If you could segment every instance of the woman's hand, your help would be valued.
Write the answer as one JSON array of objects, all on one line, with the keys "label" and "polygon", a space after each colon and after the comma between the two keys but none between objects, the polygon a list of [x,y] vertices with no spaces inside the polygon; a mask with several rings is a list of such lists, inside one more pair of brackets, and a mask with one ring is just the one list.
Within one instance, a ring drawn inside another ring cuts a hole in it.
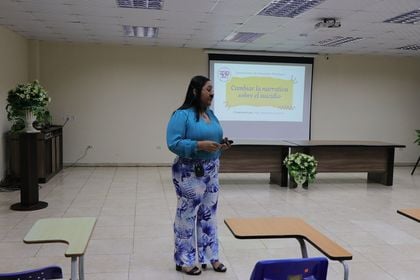
[{"label": "woman's hand", "polygon": [[206,141],[198,141],[197,144],[198,150],[202,150],[208,152],[215,152],[220,149],[223,145],[213,141],[204,140]]},{"label": "woman's hand", "polygon": [[227,149],[231,148],[231,144],[228,139],[229,138],[225,137],[222,142],[220,149],[223,151],[227,150]]}]

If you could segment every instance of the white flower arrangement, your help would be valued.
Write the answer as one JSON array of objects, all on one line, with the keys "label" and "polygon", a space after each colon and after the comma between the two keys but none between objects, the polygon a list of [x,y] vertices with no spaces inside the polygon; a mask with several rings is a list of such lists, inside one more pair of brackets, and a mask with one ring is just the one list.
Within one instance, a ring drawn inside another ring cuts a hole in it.
[{"label": "white flower arrangement", "polygon": [[293,153],[288,155],[283,162],[287,168],[290,175],[294,180],[297,184],[302,184],[307,181],[309,183],[313,182],[315,179],[317,164],[317,162],[314,157],[303,153]]},{"label": "white flower arrangement", "polygon": [[51,98],[47,95],[47,91],[41,86],[37,80],[30,83],[22,84],[17,85],[16,88],[9,90],[7,100],[8,103],[6,107],[7,115],[8,120],[13,122],[11,130],[14,131],[18,131],[24,128],[25,111],[30,111],[34,113],[37,118],[38,122],[44,123],[49,121],[51,117],[46,107],[51,100]]}]

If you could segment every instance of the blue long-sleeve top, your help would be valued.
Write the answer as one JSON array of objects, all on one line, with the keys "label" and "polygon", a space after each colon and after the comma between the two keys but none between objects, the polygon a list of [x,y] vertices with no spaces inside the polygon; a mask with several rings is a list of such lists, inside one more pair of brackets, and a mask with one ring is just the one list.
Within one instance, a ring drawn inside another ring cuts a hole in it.
[{"label": "blue long-sleeve top", "polygon": [[208,140],[221,143],[223,136],[223,130],[218,120],[211,109],[207,109],[206,112],[211,121],[208,123],[203,119],[196,120],[196,113],[194,108],[189,108],[175,111],[169,121],[167,128],[167,145],[170,151],[183,158],[200,159],[217,159],[220,155],[220,150],[215,152],[208,152],[197,149],[197,142],[200,141]]}]

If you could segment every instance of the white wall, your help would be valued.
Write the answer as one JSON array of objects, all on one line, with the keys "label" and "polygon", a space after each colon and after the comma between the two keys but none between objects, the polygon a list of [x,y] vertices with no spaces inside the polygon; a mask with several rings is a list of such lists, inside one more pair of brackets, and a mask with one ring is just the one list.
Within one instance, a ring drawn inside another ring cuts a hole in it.
[{"label": "white wall", "polygon": [[95,146],[79,163],[161,164],[170,162],[174,156],[166,149],[166,126],[171,114],[183,101],[188,83],[192,76],[207,73],[207,64],[206,55],[200,50],[169,48],[148,48],[123,46],[79,45],[52,43],[40,43],[40,67],[41,79],[53,101],[50,106],[55,122],[61,124],[64,116],[74,116],[74,120],[68,122],[64,129],[64,163],[72,163],[82,156],[87,145]]},{"label": "white wall", "polygon": [[[74,120],[67,123],[64,129],[64,161],[70,164],[82,155],[87,145],[95,146],[79,163],[155,164],[170,163],[174,156],[166,149],[165,138],[166,125],[170,115],[182,102],[190,78],[195,74],[207,74],[207,55],[200,49],[156,48],[57,43],[41,43],[39,63],[42,84],[48,89],[52,100],[50,107],[56,123],[63,123],[64,116],[74,116]],[[420,103],[420,59],[412,58],[369,56],[332,56],[327,60],[321,56],[315,59],[312,111],[312,139],[349,140],[377,140],[407,145],[407,149],[397,150],[396,163],[415,162],[419,152],[418,146],[414,145],[414,129],[419,128],[420,111],[417,107]]]},{"label": "white wall", "polygon": [[420,58],[406,57],[362,56],[331,56],[327,60],[325,56],[321,56],[316,59],[314,70],[314,76],[311,126],[312,124],[312,139],[357,140],[365,140],[382,141],[407,145],[406,149],[397,149],[395,161],[399,163],[415,162],[420,153],[419,146],[413,143],[415,139],[415,129],[420,129]]},{"label": "white wall", "polygon": [[28,43],[26,39],[15,33],[1,26],[0,27],[0,108],[1,112],[0,117],[1,142],[0,153],[0,179],[4,178],[6,167],[6,142],[5,133],[10,130],[11,125],[7,118],[7,114],[5,108],[7,104],[7,92],[19,83],[27,82],[28,76]]}]

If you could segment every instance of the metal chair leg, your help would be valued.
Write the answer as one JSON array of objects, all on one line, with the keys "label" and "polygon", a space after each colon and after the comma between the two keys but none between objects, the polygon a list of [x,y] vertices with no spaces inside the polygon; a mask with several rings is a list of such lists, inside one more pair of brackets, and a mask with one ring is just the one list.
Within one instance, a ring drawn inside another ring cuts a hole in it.
[{"label": "metal chair leg", "polygon": [[308,258],[308,255],[306,245],[303,238],[297,238],[298,242],[299,241],[301,249],[302,257],[304,258]]},{"label": "metal chair leg", "polygon": [[71,256],[71,280],[77,280],[77,257],[73,256],[72,258]]},{"label": "metal chair leg", "polygon": [[411,173],[411,175],[413,175],[420,161],[420,155]]},{"label": "metal chair leg", "polygon": [[349,278],[349,269],[348,264],[344,261],[340,261],[342,264],[344,268],[344,280],[348,280]]},{"label": "metal chair leg", "polygon": [[84,276],[84,256],[79,256],[79,280],[83,280],[85,279]]}]

